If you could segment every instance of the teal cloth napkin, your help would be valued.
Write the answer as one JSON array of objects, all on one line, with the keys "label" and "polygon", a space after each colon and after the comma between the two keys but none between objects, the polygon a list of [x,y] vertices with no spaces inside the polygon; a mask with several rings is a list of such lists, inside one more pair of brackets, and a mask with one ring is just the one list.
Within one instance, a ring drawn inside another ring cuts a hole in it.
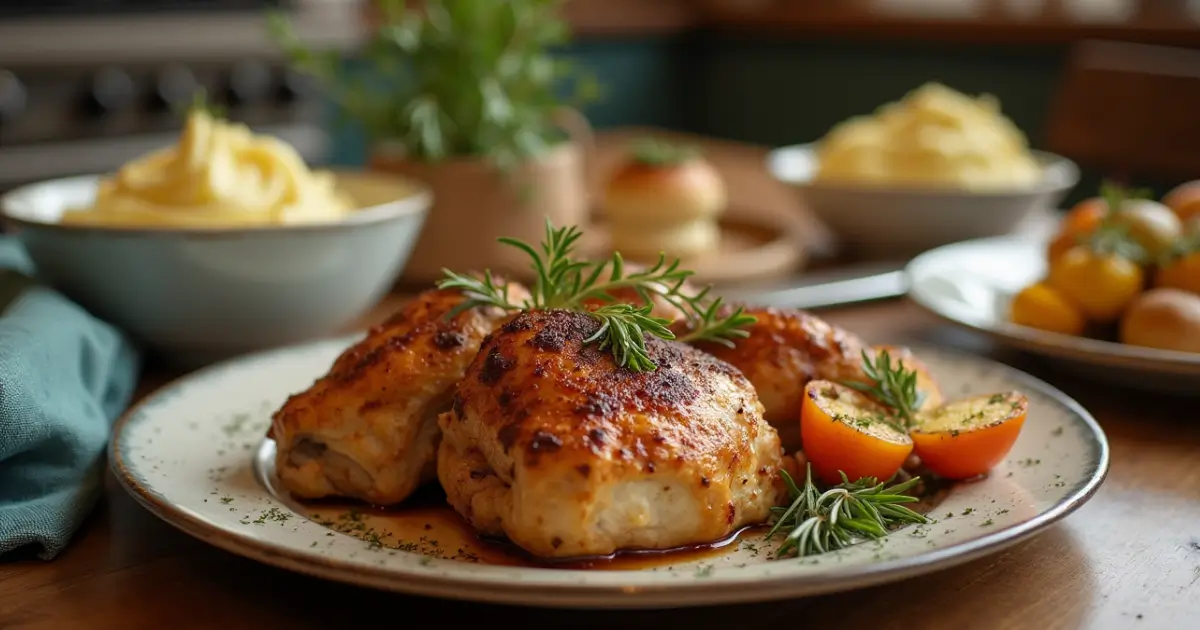
[{"label": "teal cloth napkin", "polygon": [[94,505],[103,487],[106,445],[113,420],[125,409],[135,388],[140,367],[140,354],[125,334],[33,279],[34,270],[21,245],[11,236],[0,236],[0,558],[14,550],[33,547],[39,557],[50,560],[60,553]]}]

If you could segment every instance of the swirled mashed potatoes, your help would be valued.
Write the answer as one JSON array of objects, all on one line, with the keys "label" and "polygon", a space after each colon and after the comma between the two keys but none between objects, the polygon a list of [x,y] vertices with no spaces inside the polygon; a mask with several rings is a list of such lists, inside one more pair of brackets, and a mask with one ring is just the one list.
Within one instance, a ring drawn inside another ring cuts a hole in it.
[{"label": "swirled mashed potatoes", "polygon": [[194,109],[188,116],[176,146],[159,150],[124,165],[115,175],[101,182],[92,206],[67,211],[61,219],[63,223],[132,226],[227,227],[333,221],[356,209],[351,199],[337,190],[332,174],[310,170],[293,147],[277,138],[253,134],[248,127],[217,118],[202,109]]},{"label": "swirled mashed potatoes", "polygon": [[969,189],[1007,189],[1033,186],[1042,178],[1042,170],[1028,148],[1025,136],[1011,121],[1001,114],[998,102],[989,95],[973,98],[936,83],[931,83],[909,93],[902,101],[884,105],[874,115],[852,118],[836,126],[819,142],[817,152],[818,167],[816,179],[820,181]]}]

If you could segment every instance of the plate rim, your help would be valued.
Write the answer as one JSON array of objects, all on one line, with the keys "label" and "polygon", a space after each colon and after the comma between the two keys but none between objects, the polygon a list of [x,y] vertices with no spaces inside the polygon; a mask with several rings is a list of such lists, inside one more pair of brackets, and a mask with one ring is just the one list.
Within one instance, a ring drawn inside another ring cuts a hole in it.
[{"label": "plate rim", "polygon": [[[201,380],[252,361],[274,359],[321,344],[352,343],[360,334],[321,338],[221,361],[168,381],[132,406],[114,423],[108,446],[109,468],[123,489],[151,514],[178,530],[212,546],[255,561],[305,575],[382,590],[425,596],[544,607],[631,609],[688,607],[769,601],[790,597],[806,597],[850,590],[892,582],[942,570],[1002,551],[1039,533],[1068,516],[1092,498],[1106,479],[1110,468],[1110,446],[1102,427],[1080,403],[1049,383],[1003,363],[962,351],[926,344],[909,344],[914,351],[936,352],[959,359],[982,361],[1009,378],[1062,404],[1086,430],[1083,439],[1095,450],[1094,467],[1062,500],[1025,521],[961,543],[911,556],[808,574],[746,581],[720,578],[643,585],[507,582],[481,579],[473,581],[388,567],[362,566],[272,541],[263,541],[225,531],[171,501],[143,483],[126,462],[121,445],[127,426],[146,409],[190,382]],[[521,569],[527,571],[554,571],[558,569]]]},{"label": "plate rim", "polygon": [[917,256],[905,265],[904,273],[907,279],[908,297],[921,308],[947,322],[1000,339],[1035,353],[1096,363],[1098,360],[1117,361],[1149,371],[1200,376],[1200,354],[1132,346],[1105,340],[1086,338],[1035,329],[1005,322],[991,326],[967,319],[946,308],[923,287],[920,274],[937,258],[958,254],[957,250],[968,250],[983,246],[1003,247],[1041,245],[1039,240],[1022,235],[1005,235],[966,240],[935,247]]}]

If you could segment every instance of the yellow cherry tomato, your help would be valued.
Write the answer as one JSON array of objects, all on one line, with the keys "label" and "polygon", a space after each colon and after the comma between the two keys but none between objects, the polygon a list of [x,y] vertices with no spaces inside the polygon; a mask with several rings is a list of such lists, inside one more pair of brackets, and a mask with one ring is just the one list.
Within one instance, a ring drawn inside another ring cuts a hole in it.
[{"label": "yellow cherry tomato", "polygon": [[1145,199],[1132,199],[1125,201],[1113,218],[1115,224],[1122,226],[1127,230],[1130,238],[1144,249],[1151,259],[1155,259],[1168,251],[1183,232],[1183,224],[1173,211],[1165,205]]},{"label": "yellow cherry tomato", "polygon": [[1027,287],[1014,296],[1010,306],[1010,321],[1017,324],[1048,331],[1071,335],[1081,335],[1087,322],[1079,309],[1046,283],[1037,283]]},{"label": "yellow cherry tomato", "polygon": [[1138,264],[1118,255],[1096,252],[1086,247],[1079,246],[1069,250],[1051,263],[1048,284],[1070,302],[1074,304],[1087,319],[1098,322],[1110,322],[1118,319],[1127,306],[1142,292],[1144,283],[1144,272]]},{"label": "yellow cherry tomato", "polygon": [[1160,288],[1173,288],[1193,293],[1200,294],[1200,251],[1194,251],[1171,259],[1158,269],[1154,281],[1154,286]]}]

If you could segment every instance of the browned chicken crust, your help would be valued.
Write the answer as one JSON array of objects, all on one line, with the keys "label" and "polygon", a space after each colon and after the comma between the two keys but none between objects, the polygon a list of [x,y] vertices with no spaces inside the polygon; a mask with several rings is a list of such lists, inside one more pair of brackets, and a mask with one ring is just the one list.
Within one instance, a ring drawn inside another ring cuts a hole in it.
[{"label": "browned chicken crust", "polygon": [[[790,450],[799,447],[799,420],[805,386],[810,380],[823,379],[838,381],[845,379],[863,380],[862,352],[871,348],[856,335],[831,324],[816,316],[801,310],[748,306],[745,312],[757,318],[757,322],[745,329],[750,337],[735,340],[733,348],[710,342],[697,342],[696,347],[738,368],[753,384],[765,408],[764,418],[779,431],[785,446]],[[678,326],[675,333],[682,335],[686,333],[686,326]]]},{"label": "browned chicken crust", "polygon": [[[400,503],[420,485],[436,476],[435,460],[440,433],[436,421],[437,415],[450,407],[451,392],[476,354],[483,339],[509,316],[498,309],[474,308],[449,319],[445,316],[466,298],[457,290],[430,290],[421,294],[339,356],[328,373],[303,392],[291,396],[275,414],[269,435],[277,441],[276,470],[285,488],[299,498],[348,497],[382,505]],[[523,297],[525,289],[511,284],[513,297]]]},{"label": "browned chicken crust", "polygon": [[585,314],[562,311],[534,311],[518,315],[485,341],[459,386],[452,409],[439,418],[444,435],[437,473],[451,503],[480,533],[505,536],[536,556],[559,557],[608,554],[620,549],[661,549],[718,540],[746,524],[764,522],[783,495],[777,474],[784,461],[778,435],[761,417],[761,405],[749,381],[729,364],[683,344],[648,337],[647,346],[658,370],[638,373],[617,366],[610,352],[582,342],[598,330],[598,322]]}]

